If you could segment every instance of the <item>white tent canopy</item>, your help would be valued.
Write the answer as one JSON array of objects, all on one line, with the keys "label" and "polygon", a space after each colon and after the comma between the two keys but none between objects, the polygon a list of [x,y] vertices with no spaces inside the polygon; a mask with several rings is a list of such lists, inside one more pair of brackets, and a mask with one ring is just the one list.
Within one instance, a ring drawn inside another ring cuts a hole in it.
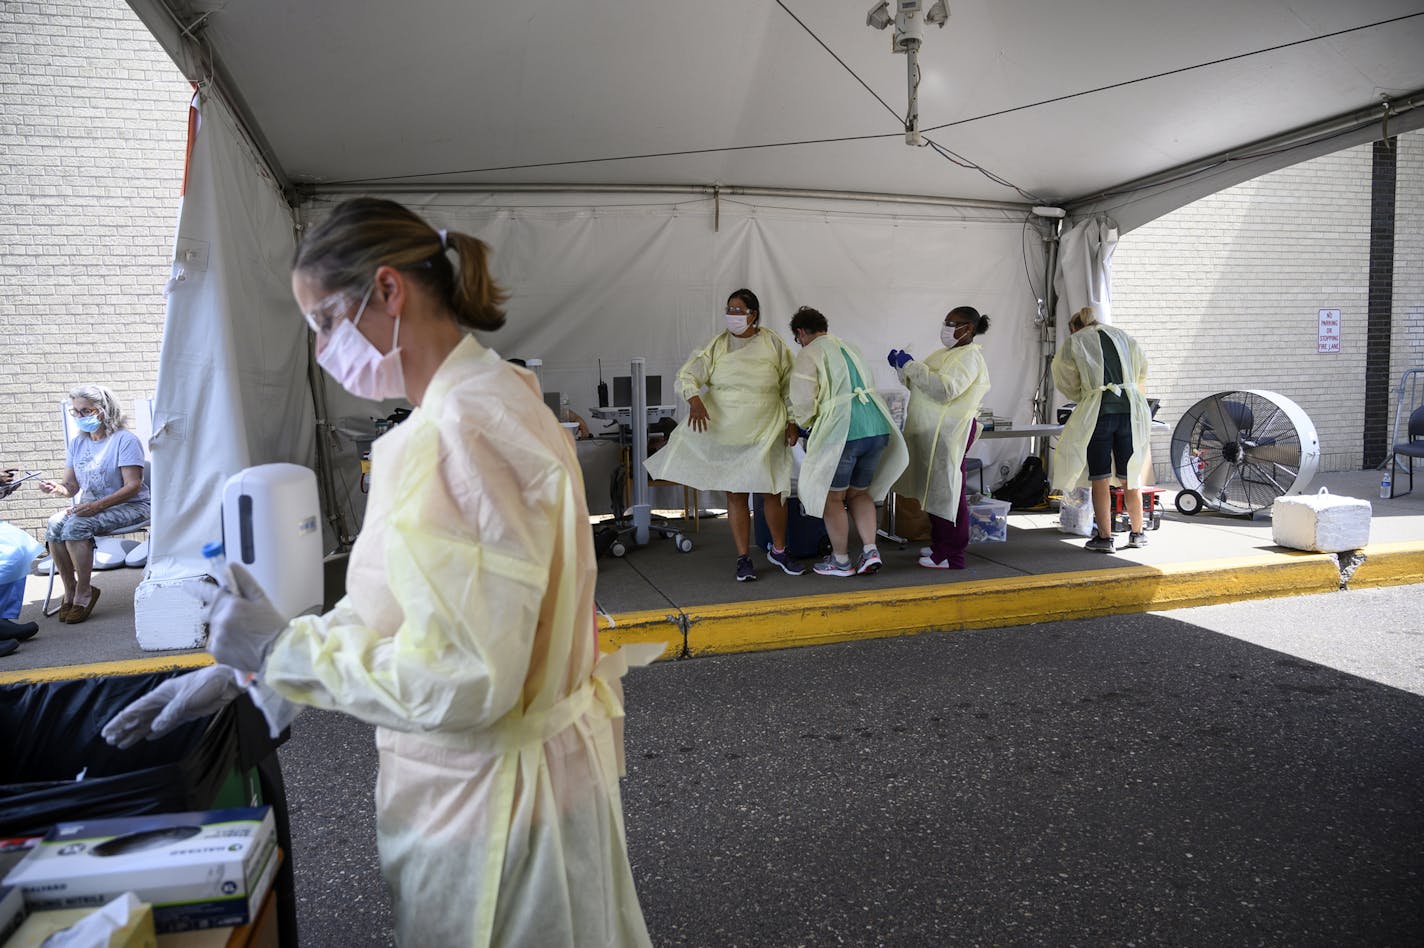
[{"label": "white tent canopy", "polygon": [[[919,121],[928,138],[961,158],[958,164],[930,147],[910,148],[902,141],[907,92],[905,57],[889,53],[889,35],[864,26],[866,1],[813,3],[808,0],[635,0],[577,4],[548,0],[489,3],[431,0],[288,3],[284,0],[131,0],[133,6],[193,80],[214,82],[243,120],[283,187],[415,185],[439,190],[495,184],[741,186],[889,193],[996,202],[1112,206],[1124,231],[1208,192],[1319,153],[1305,142],[1316,125],[1330,137],[1315,146],[1329,152],[1383,133],[1403,131],[1419,126],[1424,73],[1424,10],[1406,0],[1197,0],[1101,0],[1047,4],[1033,0],[954,0],[946,27],[929,29],[920,56]],[[1202,187],[1154,185],[1154,201],[1119,193],[1125,186],[1282,137],[1269,155],[1229,163],[1244,174],[1208,174]]]},{"label": "white tent canopy", "polygon": [[[866,0],[848,3],[777,0],[466,3],[458,0],[324,2],[129,0],[199,89],[203,112],[180,223],[174,283],[155,407],[153,552],[147,584],[180,583],[204,570],[198,550],[217,531],[216,484],[243,465],[280,460],[312,463],[314,445],[335,449],[327,495],[353,522],[361,508],[353,444],[332,430],[390,410],[310,387],[303,326],[285,289],[296,228],[350,193],[384,193],[493,244],[496,276],[513,291],[510,326],[486,340],[505,355],[544,358],[546,387],[567,393],[576,409],[592,404],[599,359],[606,377],[625,373],[631,355],[668,380],[690,348],[715,332],[726,293],[747,285],[761,295],[766,323],[781,332],[796,305],[813,304],[895,384],[882,355],[891,345],[927,354],[946,308],[969,302],[996,320],[984,341],[995,386],[987,401],[996,413],[1027,421],[1043,367],[1038,300],[1051,298],[1045,241],[1054,224],[1029,212],[1034,205],[1063,206],[1080,224],[1065,244],[1061,283],[1068,307],[1108,296],[1106,265],[1115,235],[1220,188],[1294,162],[1424,124],[1424,11],[1393,0],[1169,3],[1164,0],[1098,0],[1092,4],[955,0],[945,29],[929,28],[919,58],[918,106],[925,147],[905,144],[906,57],[890,53],[890,34],[865,27]],[[1014,468],[1025,445],[999,441],[974,452]]]}]

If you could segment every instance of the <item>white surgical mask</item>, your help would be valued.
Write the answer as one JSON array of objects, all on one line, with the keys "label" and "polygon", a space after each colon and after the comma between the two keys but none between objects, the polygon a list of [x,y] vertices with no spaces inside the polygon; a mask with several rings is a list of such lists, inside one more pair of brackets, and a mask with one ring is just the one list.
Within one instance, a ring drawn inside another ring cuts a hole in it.
[{"label": "white surgical mask", "polygon": [[405,383],[398,344],[399,316],[395,320],[391,352],[383,354],[356,329],[374,289],[374,283],[364,297],[354,318],[342,321],[337,325],[317,359],[319,365],[330,374],[351,394],[374,401],[405,396]]},{"label": "white surgical mask", "polygon": [[957,327],[950,325],[945,325],[941,327],[940,338],[942,345],[948,348],[955,348],[958,344]]},{"label": "white surgical mask", "polygon": [[723,315],[728,329],[735,335],[739,335],[745,332],[750,324],[750,317],[746,314],[737,314],[727,313]]}]

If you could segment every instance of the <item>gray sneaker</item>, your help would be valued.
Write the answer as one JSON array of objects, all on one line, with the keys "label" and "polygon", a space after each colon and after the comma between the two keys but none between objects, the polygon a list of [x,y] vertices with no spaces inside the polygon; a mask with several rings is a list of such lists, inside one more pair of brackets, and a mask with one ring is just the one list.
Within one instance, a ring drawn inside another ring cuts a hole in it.
[{"label": "gray sneaker", "polygon": [[1148,544],[1148,539],[1145,532],[1130,532],[1127,545],[1130,548],[1145,548]]},{"label": "gray sneaker", "polygon": [[836,561],[832,554],[813,566],[815,572],[820,575],[843,577],[855,576],[855,570],[849,559],[843,564]]},{"label": "gray sneaker", "polygon": [[767,549],[767,558],[772,564],[778,566],[789,575],[798,576],[806,573],[806,566],[790,554],[789,549],[778,552],[771,548]]},{"label": "gray sneaker", "polygon": [[882,561],[878,549],[872,548],[873,549],[863,551],[859,562],[856,569],[857,575],[868,575],[873,574],[879,571],[882,565]]},{"label": "gray sneaker", "polygon": [[1089,551],[1111,554],[1115,552],[1115,547],[1114,540],[1111,536],[1105,537],[1095,535],[1087,541],[1084,548]]}]

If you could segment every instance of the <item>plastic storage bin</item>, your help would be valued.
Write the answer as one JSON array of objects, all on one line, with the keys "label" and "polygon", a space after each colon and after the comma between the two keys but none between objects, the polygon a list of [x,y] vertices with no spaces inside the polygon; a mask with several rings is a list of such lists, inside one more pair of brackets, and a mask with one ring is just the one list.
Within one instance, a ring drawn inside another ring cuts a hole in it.
[{"label": "plastic storage bin", "polygon": [[1007,540],[1007,519],[1012,505],[1009,501],[985,499],[969,506],[970,522],[970,543],[995,542],[1003,542]]}]

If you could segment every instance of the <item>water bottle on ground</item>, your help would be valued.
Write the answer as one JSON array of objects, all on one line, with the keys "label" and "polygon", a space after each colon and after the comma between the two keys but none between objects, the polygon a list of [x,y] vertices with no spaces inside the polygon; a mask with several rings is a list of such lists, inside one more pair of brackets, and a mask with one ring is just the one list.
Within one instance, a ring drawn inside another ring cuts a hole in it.
[{"label": "water bottle on ground", "polygon": [[1387,468],[1384,473],[1381,483],[1380,490],[1380,497],[1383,499],[1389,499],[1392,491],[1392,471]]}]

